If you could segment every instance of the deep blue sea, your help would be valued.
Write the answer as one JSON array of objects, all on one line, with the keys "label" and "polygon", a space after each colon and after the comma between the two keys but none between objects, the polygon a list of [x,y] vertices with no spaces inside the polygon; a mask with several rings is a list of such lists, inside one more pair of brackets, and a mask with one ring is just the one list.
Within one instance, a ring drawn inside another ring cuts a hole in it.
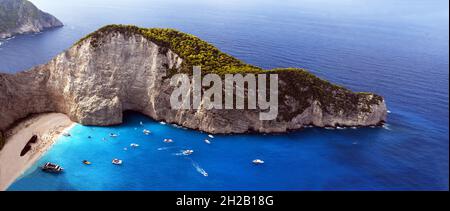
[{"label": "deep blue sea", "polygon": [[[37,6],[59,18],[66,26],[42,33],[17,36],[13,39],[0,41],[0,71],[12,73],[46,62],[85,35],[104,25],[113,23],[130,24],[146,27],[162,27],[175,28],[195,35],[213,44],[222,50],[248,63],[265,68],[284,67],[303,67],[323,78],[357,91],[372,91],[384,96],[390,111],[387,127],[338,130],[329,130],[313,128],[281,135],[239,135],[217,136],[208,145],[203,141],[208,134],[158,123],[140,114],[127,112],[124,125],[110,127],[88,127],[77,125],[71,131],[73,137],[63,137],[33,166],[12,185],[8,190],[343,190],[449,190],[449,4],[447,0],[370,0],[352,1],[316,0],[280,1],[272,0],[226,1],[221,3],[211,0],[188,1],[176,0],[145,1],[141,0],[116,1],[106,0],[32,0]],[[58,175],[44,174],[37,167],[47,161],[56,162],[65,167],[65,173]],[[193,149],[194,153],[189,156],[178,155],[182,149]],[[111,165],[112,158],[121,158],[124,162],[122,166]],[[263,159],[266,163],[255,167],[251,162],[255,158]],[[87,166],[82,164],[81,160],[90,160],[94,164]],[[147,136],[141,132],[145,128],[154,132]],[[175,143],[164,143],[163,138],[172,138]],[[120,134],[115,138],[108,137],[109,132]],[[131,143],[140,144],[138,148],[130,148]]]}]

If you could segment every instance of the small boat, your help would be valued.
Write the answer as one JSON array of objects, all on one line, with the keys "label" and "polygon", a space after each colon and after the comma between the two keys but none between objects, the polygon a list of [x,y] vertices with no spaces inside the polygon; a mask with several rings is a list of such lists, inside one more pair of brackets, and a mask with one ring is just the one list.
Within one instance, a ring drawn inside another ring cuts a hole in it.
[{"label": "small boat", "polygon": [[70,137],[72,135],[70,133],[66,132],[65,131],[62,135],[66,137]]},{"label": "small boat", "polygon": [[208,139],[205,139],[204,142],[208,144],[212,144],[211,143]]},{"label": "small boat", "polygon": [[143,126],[143,122],[141,121],[140,120],[140,125]]},{"label": "small boat", "polygon": [[139,147],[139,144],[133,143],[129,145],[131,146],[129,147],[135,147],[133,148]]},{"label": "small boat", "polygon": [[116,165],[120,165],[124,162],[121,160],[116,158],[112,160],[112,164]]},{"label": "small boat", "polygon": [[166,143],[171,143],[174,141],[171,139],[164,139],[163,142]]},{"label": "small boat", "polygon": [[110,137],[117,137],[119,135],[112,133],[110,133]]},{"label": "small boat", "polygon": [[87,160],[83,160],[82,163],[86,165],[90,165],[91,163],[91,162]]},{"label": "small boat", "polygon": [[184,155],[190,155],[195,151],[191,150],[183,150],[182,153]]},{"label": "small boat", "polygon": [[145,135],[148,135],[152,132],[150,130],[144,129],[143,132]]},{"label": "small boat", "polygon": [[391,111],[389,110],[387,110],[387,113],[391,113]]},{"label": "small boat", "polygon": [[210,134],[209,133],[208,137],[213,138],[214,138],[214,136]]},{"label": "small boat", "polygon": [[264,164],[264,161],[259,159],[256,159],[252,161],[252,163],[257,164]]},{"label": "small boat", "polygon": [[58,165],[53,163],[48,162],[42,166],[41,169],[46,172],[55,173],[59,173],[63,171],[63,168],[62,167]]},{"label": "small boat", "polygon": [[160,124],[165,125],[167,123],[162,121],[161,120]]}]

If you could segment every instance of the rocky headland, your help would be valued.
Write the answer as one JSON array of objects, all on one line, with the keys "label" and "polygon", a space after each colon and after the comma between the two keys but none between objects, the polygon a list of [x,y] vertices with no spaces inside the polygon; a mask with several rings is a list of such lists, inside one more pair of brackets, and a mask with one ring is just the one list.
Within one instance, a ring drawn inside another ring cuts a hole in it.
[{"label": "rocky headland", "polygon": [[63,26],[63,23],[53,16],[49,14],[38,9],[35,5],[30,2],[26,0],[0,0],[0,39],[8,38],[17,34],[32,33],[40,32],[46,29]]},{"label": "rocky headland", "polygon": [[[385,101],[381,96],[371,93],[358,93],[330,83],[317,77],[305,70],[295,68],[266,70],[244,63],[196,37],[172,29],[144,28],[120,25],[110,25],[102,28],[80,40],[67,50],[54,58],[46,64],[15,74],[0,74],[0,131],[6,131],[16,122],[28,115],[49,112],[57,112],[67,114],[72,121],[85,125],[98,125],[102,126],[118,124],[122,122],[123,111],[130,110],[140,112],[158,121],[163,121],[210,133],[281,132],[298,129],[306,126],[331,127],[344,126],[353,127],[379,125],[386,120],[387,111]],[[179,73],[191,73],[193,65],[201,66],[203,74],[214,73],[221,75],[228,73],[246,73],[279,74],[279,114],[275,120],[259,121],[259,110],[217,110],[195,109],[175,110],[170,107],[170,96],[175,87],[170,85],[170,76]]]}]

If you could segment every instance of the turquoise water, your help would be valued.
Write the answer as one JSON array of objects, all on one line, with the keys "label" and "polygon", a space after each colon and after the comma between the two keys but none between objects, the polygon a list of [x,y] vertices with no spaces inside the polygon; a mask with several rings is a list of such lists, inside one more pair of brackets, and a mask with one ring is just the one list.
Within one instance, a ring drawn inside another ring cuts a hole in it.
[{"label": "turquoise water", "polygon": [[[172,125],[163,125],[137,113],[127,113],[124,125],[112,127],[89,127],[78,125],[71,131],[71,137],[61,137],[55,146],[46,154],[17,181],[11,186],[9,190],[218,190],[287,190],[310,189],[376,189],[380,188],[401,189],[408,185],[407,181],[397,182],[396,175],[404,173],[409,169],[392,162],[390,168],[373,164],[380,159],[375,155],[386,150],[382,144],[395,141],[384,135],[386,128],[349,129],[337,131],[322,129],[310,129],[284,135],[220,135],[210,138],[205,133],[179,128]],[[62,175],[47,174],[38,168],[46,162],[56,162],[66,168]],[[123,159],[123,165],[117,166],[110,163],[113,158]],[[264,160],[265,165],[255,166],[251,161],[257,158]],[[186,157],[181,152],[186,149],[193,149],[194,153]],[[145,128],[153,131],[149,136],[142,132]],[[88,166],[83,164],[81,160],[89,160],[93,164]],[[174,143],[163,143],[164,138],[173,139]],[[133,142],[140,145],[136,148],[130,147]],[[420,174],[415,173],[409,177],[420,177]],[[117,137],[110,137],[111,132],[119,135]],[[383,157],[387,161],[396,157]],[[208,144],[203,139],[208,139],[212,143]],[[209,173],[206,178],[204,172]],[[391,184],[387,188],[384,184]],[[383,169],[383,174],[378,173]]]},{"label": "turquoise water", "polygon": [[[345,189],[372,190],[447,190],[449,171],[448,55],[449,43],[448,0],[429,1],[423,0],[401,1],[374,0],[356,1],[306,0],[281,2],[272,0],[227,1],[223,3],[206,0],[187,2],[178,0],[166,1],[106,1],[32,0],[41,8],[55,15],[65,23],[65,27],[38,34],[18,36],[12,39],[0,41],[0,70],[12,73],[43,63],[70,46],[78,39],[104,25],[112,23],[133,24],[146,27],[170,27],[194,34],[241,60],[264,68],[285,67],[304,67],[323,78],[356,91],[373,91],[385,97],[390,111],[387,128],[367,128],[355,130],[329,130],[312,128],[283,135],[245,135],[217,136],[209,146],[203,140],[207,134],[160,124],[137,114],[128,114],[123,125],[105,128],[76,126],[72,131],[73,138],[64,137],[41,159],[11,186],[9,190],[210,190],[325,190]],[[36,168],[46,161],[59,162],[67,171],[57,176],[43,173]],[[189,157],[173,155],[184,147],[196,151]],[[153,131],[152,135],[144,136],[139,121],[145,122],[145,127]],[[256,158],[264,159],[266,164],[254,167],[250,161]],[[124,160],[123,166],[113,166],[110,160],[116,157]],[[139,143],[140,147],[123,151],[132,143]],[[169,145],[161,141],[165,138],[172,138],[175,142]],[[92,166],[85,166],[80,162],[85,159],[93,162]],[[116,139],[107,137],[110,132],[121,134]],[[201,168],[209,174],[207,178],[201,174]],[[157,150],[162,147],[175,147],[164,150]],[[89,134],[93,136],[92,140],[86,139]]]}]

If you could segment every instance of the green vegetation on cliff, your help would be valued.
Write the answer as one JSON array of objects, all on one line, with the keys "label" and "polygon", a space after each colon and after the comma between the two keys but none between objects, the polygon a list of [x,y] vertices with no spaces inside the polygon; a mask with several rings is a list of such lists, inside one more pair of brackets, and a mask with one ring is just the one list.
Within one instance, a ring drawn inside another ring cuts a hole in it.
[{"label": "green vegetation on cliff", "polygon": [[[128,35],[139,34],[151,41],[165,48],[170,49],[184,60],[182,68],[177,72],[192,73],[192,66],[201,66],[202,70],[202,73],[214,73],[218,74],[250,72],[261,73],[262,69],[251,65],[246,64],[231,56],[222,52],[217,48],[193,35],[187,34],[173,29],[153,28],[141,28],[130,25],[107,25],[81,39],[77,44],[91,37],[91,44],[93,47],[97,47],[102,44],[99,38],[106,34],[113,32],[119,32]],[[161,53],[166,53],[163,49]]]},{"label": "green vegetation on cliff", "polygon": [[[278,74],[280,80],[287,84],[279,88],[284,97],[292,97],[298,102],[302,102],[302,105],[297,105],[297,108],[292,108],[286,103],[284,99],[279,99],[281,104],[279,109],[283,110],[281,118],[285,119],[289,119],[302,112],[314,101],[320,102],[320,106],[327,112],[338,112],[349,113],[355,110],[359,102],[366,100],[366,108],[370,110],[370,105],[375,104],[379,104],[382,99],[380,96],[366,93],[355,93],[343,87],[335,85],[325,80],[319,78],[303,69],[295,68],[288,68],[267,70],[251,65],[245,63],[229,55],[222,52],[217,48],[193,35],[187,34],[173,29],[153,28],[141,28],[131,25],[107,25],[79,40],[76,45],[90,38],[91,47],[96,48],[102,45],[103,39],[100,39],[109,33],[120,33],[129,36],[139,34],[163,48],[159,53],[166,53],[169,48],[184,60],[181,69],[175,70],[169,70],[169,75],[177,73],[192,74],[192,66],[201,66],[202,70],[202,74],[215,73],[220,75],[241,73]],[[374,96],[371,98],[367,95]]]}]

